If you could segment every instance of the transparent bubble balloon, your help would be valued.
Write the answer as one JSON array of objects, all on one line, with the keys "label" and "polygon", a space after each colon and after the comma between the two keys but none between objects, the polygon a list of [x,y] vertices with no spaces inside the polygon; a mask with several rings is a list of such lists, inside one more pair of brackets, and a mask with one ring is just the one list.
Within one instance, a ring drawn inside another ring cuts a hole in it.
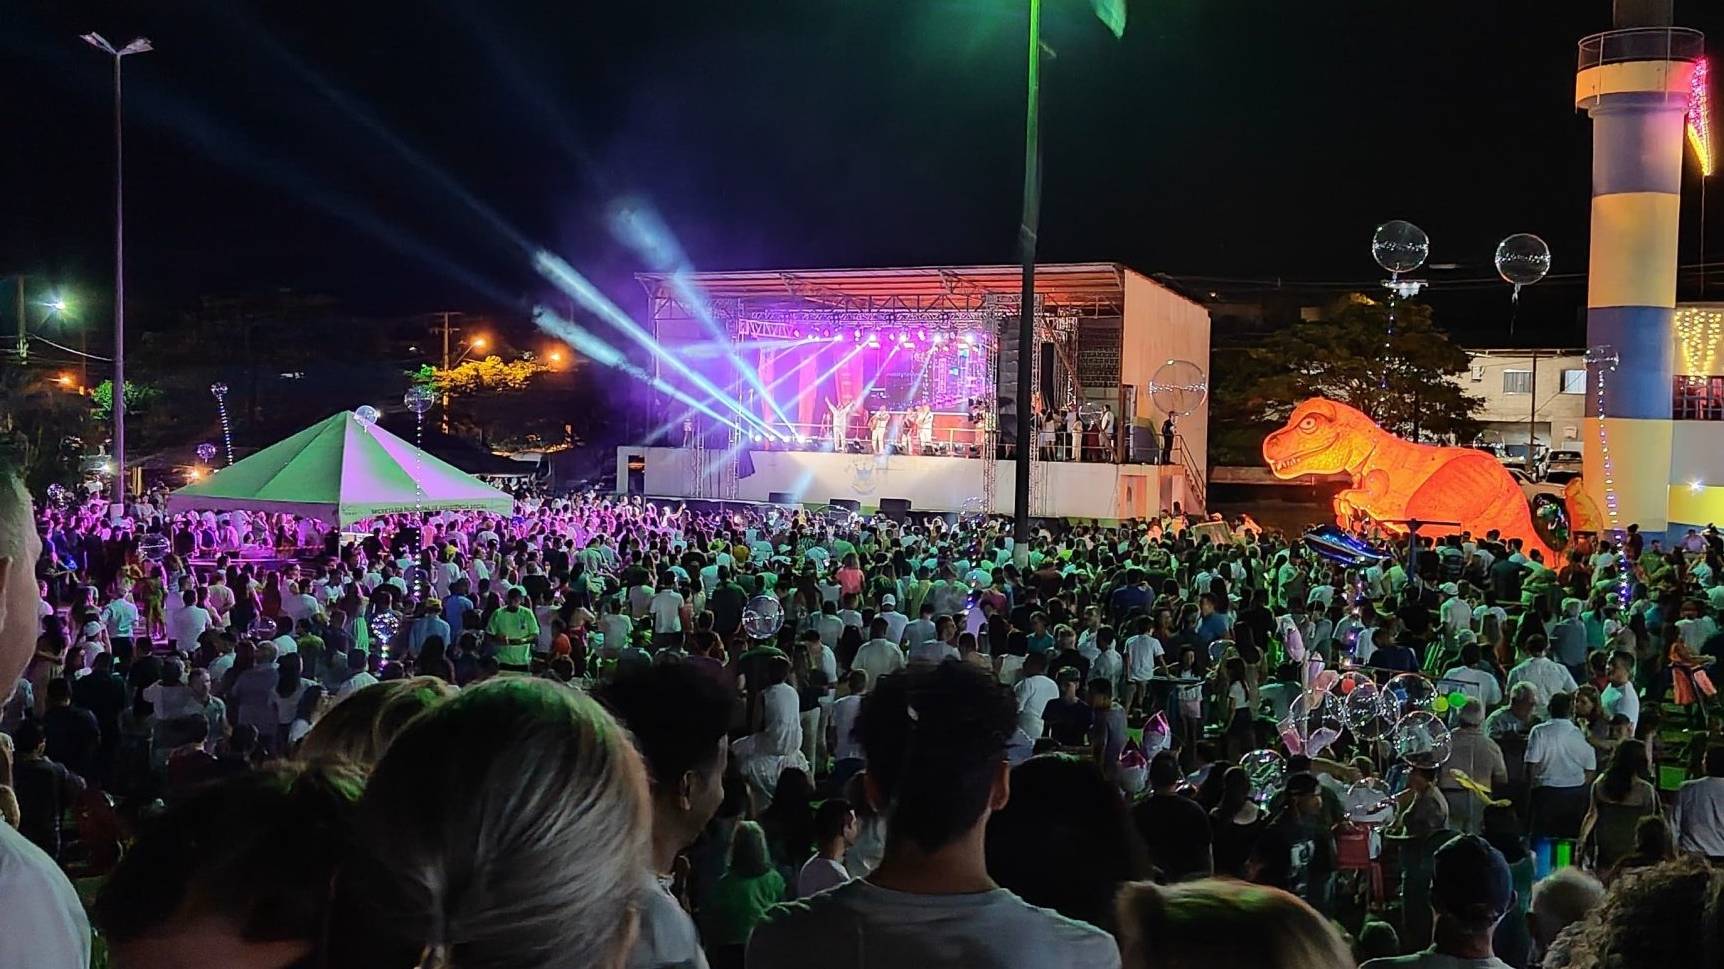
[{"label": "transparent bubble balloon", "polygon": [[1370,675],[1357,670],[1348,670],[1342,672],[1329,687],[1331,692],[1344,700],[1362,685],[1366,686],[1375,691],[1377,686]]},{"label": "transparent bubble balloon", "polygon": [[1394,809],[1394,797],[1386,782],[1376,777],[1367,777],[1351,785],[1342,798],[1347,818],[1357,824],[1384,824],[1392,820]]},{"label": "transparent bubble balloon", "polygon": [[369,624],[369,629],[374,650],[386,647],[400,631],[401,621],[399,614],[392,612],[385,612],[374,615]]},{"label": "transparent bubble balloon", "polygon": [[1391,744],[1397,757],[1411,766],[1421,768],[1436,768],[1446,762],[1452,752],[1452,741],[1449,729],[1436,714],[1423,710],[1416,710],[1401,718],[1391,733]]},{"label": "transparent bubble balloon", "polygon": [[772,596],[760,595],[748,600],[743,611],[742,626],[745,633],[752,639],[770,639],[777,634],[783,622],[783,609],[778,599]]},{"label": "transparent bubble balloon", "polygon": [[1422,266],[1429,254],[1429,239],[1423,230],[1405,220],[1393,220],[1377,227],[1372,237],[1371,248],[1373,257],[1381,267],[1395,275],[1412,271]]},{"label": "transparent bubble balloon", "polygon": [[986,496],[976,495],[965,498],[961,503],[959,513],[959,520],[962,524],[976,526],[984,523],[988,515],[988,508]]},{"label": "transparent bubble balloon", "polygon": [[1548,245],[1538,236],[1527,233],[1519,233],[1505,238],[1499,243],[1494,256],[1495,266],[1503,279],[1514,286],[1514,292],[1517,297],[1521,287],[1537,283],[1545,277],[1551,267],[1551,255]]},{"label": "transparent bubble balloon", "polygon": [[276,638],[276,626],[274,620],[269,617],[258,615],[247,629],[248,636],[254,640],[266,640]]},{"label": "transparent bubble balloon", "polygon": [[1208,649],[1209,653],[1209,657],[1212,663],[1219,663],[1227,651],[1235,647],[1235,642],[1229,639],[1217,639],[1211,643]]},{"label": "transparent bubble balloon", "polygon": [[380,412],[376,407],[369,405],[363,405],[355,410],[355,416],[362,422],[368,424],[372,424],[376,423],[380,416]]},{"label": "transparent bubble balloon", "polygon": [[844,506],[832,504],[825,507],[820,514],[829,523],[840,526],[848,526],[856,516],[855,512]]},{"label": "transparent bubble balloon", "polygon": [[1307,690],[1297,695],[1289,706],[1289,712],[1279,725],[1280,736],[1290,753],[1315,757],[1341,736],[1344,725],[1342,705],[1338,698],[1323,690]]},{"label": "transparent bubble balloon", "polygon": [[229,390],[228,386],[223,382],[215,382],[210,387],[210,391],[212,395],[218,398],[223,398],[228,394]]},{"label": "transparent bubble balloon", "polygon": [[170,539],[165,535],[157,533],[146,533],[138,538],[138,553],[151,561],[160,561],[167,555],[171,547]]},{"label": "transparent bubble balloon", "polygon": [[207,464],[217,455],[217,447],[213,443],[205,442],[196,445],[195,452],[200,462]]},{"label": "transparent bubble balloon", "polygon": [[1434,708],[1439,692],[1435,684],[1423,674],[1408,672],[1399,674],[1388,680],[1383,689],[1392,713],[1398,719],[1416,711],[1430,711]]},{"label": "transparent bubble balloon", "polygon": [[1358,738],[1368,741],[1378,741],[1389,733],[1398,717],[1393,702],[1378,685],[1368,679],[1364,682],[1357,682],[1343,700],[1343,718],[1348,728]]},{"label": "transparent bubble balloon", "polygon": [[417,415],[422,415],[431,409],[436,401],[436,393],[430,388],[419,385],[415,385],[407,390],[403,397],[403,405]]},{"label": "transparent bubble balloon", "polygon": [[1207,397],[1207,377],[1201,367],[1191,361],[1170,359],[1157,368],[1147,385],[1154,405],[1159,412],[1182,418],[1194,413]]},{"label": "transparent bubble balloon", "polygon": [[1284,758],[1274,750],[1258,749],[1246,753],[1240,760],[1239,766],[1244,770],[1250,782],[1250,797],[1259,804],[1267,803],[1282,787],[1286,772]]}]

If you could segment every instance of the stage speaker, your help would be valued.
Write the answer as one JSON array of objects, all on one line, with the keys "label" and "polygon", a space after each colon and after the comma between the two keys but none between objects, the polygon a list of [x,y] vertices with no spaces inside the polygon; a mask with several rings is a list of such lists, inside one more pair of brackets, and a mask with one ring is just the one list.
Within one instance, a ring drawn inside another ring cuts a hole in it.
[{"label": "stage speaker", "polygon": [[860,502],[854,499],[836,498],[831,498],[828,503],[830,505],[843,508],[849,511],[859,513],[860,509]]},{"label": "stage speaker", "polygon": [[1126,459],[1128,463],[1150,464],[1159,462],[1159,442],[1155,432],[1155,428],[1146,422],[1134,422],[1128,426],[1127,452]]},{"label": "stage speaker", "polygon": [[773,491],[769,493],[769,502],[775,504],[781,504],[785,505],[799,503],[797,498],[793,493]]},{"label": "stage speaker", "polygon": [[912,506],[911,500],[898,498],[881,498],[879,502],[879,513],[893,522],[901,524],[906,521]]}]

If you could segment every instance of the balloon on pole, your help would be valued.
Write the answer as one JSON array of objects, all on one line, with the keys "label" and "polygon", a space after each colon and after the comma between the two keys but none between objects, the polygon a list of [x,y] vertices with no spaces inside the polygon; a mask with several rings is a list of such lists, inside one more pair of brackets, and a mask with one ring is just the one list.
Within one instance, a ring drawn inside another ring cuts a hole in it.
[{"label": "balloon on pole", "polygon": [[1494,264],[1501,277],[1513,286],[1511,298],[1517,302],[1521,288],[1541,281],[1549,271],[1551,264],[1551,255],[1548,245],[1539,236],[1528,233],[1517,233],[1502,240],[1497,247],[1494,256]]}]

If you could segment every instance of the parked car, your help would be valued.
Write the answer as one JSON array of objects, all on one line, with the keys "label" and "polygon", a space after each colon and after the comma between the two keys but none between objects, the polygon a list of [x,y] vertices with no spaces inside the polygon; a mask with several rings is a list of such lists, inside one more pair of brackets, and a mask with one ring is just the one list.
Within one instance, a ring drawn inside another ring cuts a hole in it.
[{"label": "parked car", "polygon": [[1505,468],[1520,487],[1524,495],[1530,503],[1535,503],[1540,498],[1549,498],[1560,502],[1564,499],[1565,491],[1562,484],[1537,481],[1528,476],[1522,468],[1514,465],[1505,465]]},{"label": "parked car", "polygon": [[[1527,444],[1503,444],[1498,446],[1498,460],[1506,466],[1526,470],[1526,462]],[[1535,479],[1542,479],[1549,450],[1541,444],[1534,448],[1532,474]]]}]

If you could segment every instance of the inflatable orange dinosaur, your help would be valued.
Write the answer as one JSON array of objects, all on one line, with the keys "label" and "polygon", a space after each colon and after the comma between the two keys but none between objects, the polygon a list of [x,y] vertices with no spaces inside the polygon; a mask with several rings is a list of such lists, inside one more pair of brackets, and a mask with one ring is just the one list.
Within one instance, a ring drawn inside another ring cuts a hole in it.
[{"label": "inflatable orange dinosaur", "polygon": [[1420,529],[1421,536],[1440,536],[1465,531],[1479,537],[1494,529],[1505,539],[1520,539],[1529,555],[1535,549],[1552,568],[1559,559],[1536,531],[1527,500],[1515,480],[1493,456],[1470,448],[1433,446],[1406,441],[1386,432],[1357,409],[1329,399],[1313,398],[1296,405],[1285,426],[1266,437],[1262,453],[1273,474],[1285,480],[1307,474],[1349,474],[1353,484],[1334,498],[1337,522],[1351,528],[1362,518],[1399,535],[1406,527],[1385,522],[1408,520],[1459,522],[1459,526],[1427,526]]}]

